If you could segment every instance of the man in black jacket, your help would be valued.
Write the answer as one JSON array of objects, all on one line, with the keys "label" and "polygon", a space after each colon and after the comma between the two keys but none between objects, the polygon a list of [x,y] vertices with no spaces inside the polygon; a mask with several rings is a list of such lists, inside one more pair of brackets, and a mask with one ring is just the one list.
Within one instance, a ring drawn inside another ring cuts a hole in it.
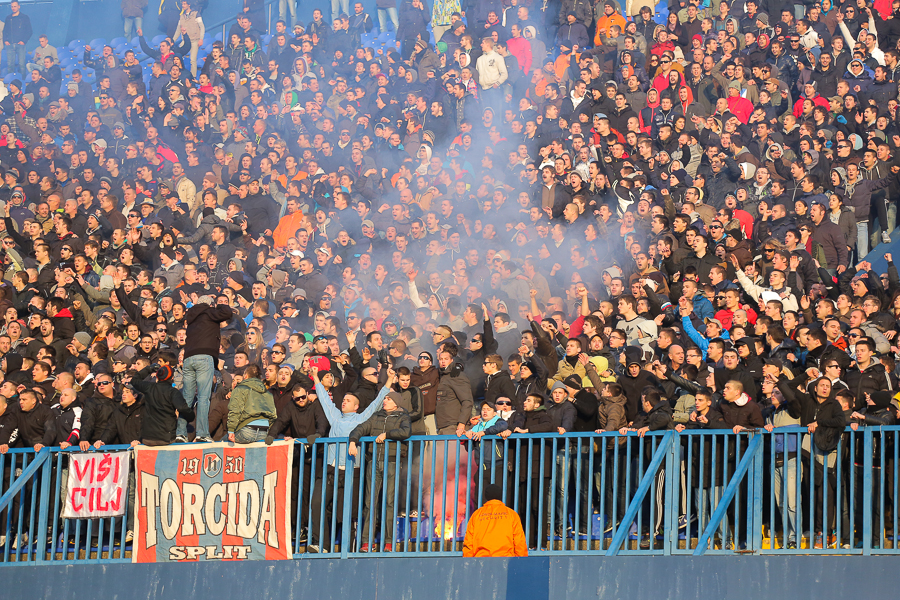
[{"label": "man in black jacket", "polygon": [[[525,530],[529,548],[537,549],[538,539],[544,539],[547,533],[539,519],[539,504],[542,494],[547,507],[549,504],[549,496],[546,484],[550,477],[550,467],[551,463],[550,446],[545,440],[532,440],[523,442],[517,450],[519,454],[519,513]],[[523,413],[516,411],[511,418],[510,427],[513,433],[551,433],[555,431],[553,419],[544,406],[544,396],[536,393],[526,396]],[[539,522],[543,527],[538,531]],[[531,486],[527,485],[531,478]],[[544,455],[541,461],[542,450]]]},{"label": "man in black jacket", "polygon": [[[234,316],[234,310],[226,304],[213,305],[214,300],[212,296],[202,296],[198,302],[187,311],[185,318],[187,325],[183,365],[183,383],[182,392],[186,401],[197,408],[196,441],[203,442],[211,442],[208,414],[214,372],[217,365],[219,356],[221,323],[231,320]],[[187,421],[179,417],[176,441],[187,442]]]},{"label": "man in black jacket", "polygon": [[9,72],[13,72],[17,60],[20,73],[26,73],[26,44],[32,36],[32,25],[28,16],[20,12],[20,6],[18,0],[14,0],[10,3],[11,15],[5,20],[4,33],[4,42],[7,52],[7,64]]},{"label": "man in black jacket", "polygon": [[[0,455],[8,452],[13,431],[17,431],[18,436],[23,446],[33,448],[36,453],[48,446],[53,446],[56,441],[56,415],[48,405],[40,403],[34,391],[26,390],[19,394],[19,409],[16,413],[16,429],[11,431],[3,431],[4,437],[0,439]],[[25,485],[24,498],[40,498],[40,477],[32,477]],[[37,514],[32,514],[30,508],[24,513],[22,523],[28,523],[37,518]],[[13,544],[14,549],[17,545],[17,539]],[[27,532],[22,534],[27,537]]]},{"label": "man in black jacket", "polygon": [[[309,508],[309,492],[312,488],[312,453],[308,450],[317,438],[327,436],[329,424],[322,408],[317,402],[310,401],[308,392],[300,383],[294,385],[291,391],[292,401],[285,403],[277,412],[277,419],[270,427],[265,442],[270,445],[277,436],[284,434],[284,440],[289,441],[296,438],[306,440],[306,449],[302,454],[300,444],[294,444],[294,456],[292,468],[291,514],[297,514],[297,504],[299,492],[300,470],[301,460],[303,464],[303,491],[302,514],[307,516]],[[300,542],[306,541],[306,528],[302,527],[300,533]]]},{"label": "man in black jacket", "polygon": [[[370,544],[370,528],[376,524],[373,515],[380,514],[378,502],[371,506],[372,490],[382,489],[382,501],[386,504],[383,530],[382,551],[391,551],[395,520],[395,513],[396,445],[386,445],[385,440],[398,441],[407,440],[411,434],[411,423],[409,413],[397,404],[400,400],[399,393],[392,391],[385,398],[381,409],[351,432],[348,453],[352,456],[357,456],[359,451],[357,445],[362,437],[377,436],[375,442],[378,452],[369,455],[369,460],[375,460],[375,473],[366,477],[361,552],[367,552]],[[385,476],[384,453],[387,452],[387,475]],[[401,454],[405,455],[406,448],[401,448]],[[378,497],[377,490],[373,496]],[[371,472],[367,467],[366,474]]]},{"label": "man in black jacket", "polygon": [[145,381],[153,371],[153,366],[148,366],[139,372],[129,383],[139,392],[143,394],[146,405],[141,426],[141,443],[150,446],[168,445],[174,442],[176,425],[179,418],[188,421],[194,420],[194,411],[186,404],[182,395],[176,388],[172,387],[173,370],[170,366],[162,366],[156,372],[157,382]]},{"label": "man in black jacket", "polygon": [[140,306],[128,296],[121,284],[115,288],[115,294],[119,302],[131,321],[137,324],[142,334],[154,332],[156,327],[158,314],[158,306],[155,300],[143,299]]},{"label": "man in black jacket", "polygon": [[501,397],[514,398],[516,394],[516,390],[509,374],[507,371],[502,370],[503,360],[499,354],[491,354],[484,359],[483,370],[486,376],[486,381],[484,398],[484,402],[479,404],[478,409],[480,410],[481,404],[486,403],[492,406],[495,404],[497,398]]},{"label": "man in black jacket", "polygon": [[[141,432],[144,409],[143,395],[130,385],[126,385],[122,390],[121,403],[117,406],[108,422],[106,427],[94,443],[94,448],[99,449],[106,444],[118,444],[135,446],[141,443]],[[127,510],[128,518],[126,533],[126,542],[133,540],[134,507],[135,489],[133,455],[128,480]]]}]

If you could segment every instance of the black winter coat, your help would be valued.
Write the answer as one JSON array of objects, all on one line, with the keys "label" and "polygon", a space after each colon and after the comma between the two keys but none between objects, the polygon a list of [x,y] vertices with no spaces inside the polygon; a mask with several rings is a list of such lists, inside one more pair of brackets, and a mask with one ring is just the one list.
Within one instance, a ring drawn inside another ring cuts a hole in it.
[{"label": "black winter coat", "polygon": [[175,431],[178,417],[182,418],[189,422],[195,418],[194,411],[186,404],[180,391],[176,389],[169,384],[144,381],[152,372],[152,367],[147,366],[132,379],[131,385],[144,395],[144,401],[146,405],[143,415],[141,434],[141,440],[153,440],[173,443],[175,436]]},{"label": "black winter coat", "polygon": [[[549,477],[551,472],[552,454],[551,456],[552,441],[545,438],[543,439],[524,440],[519,447],[520,466],[519,471],[519,481],[525,481],[529,478]],[[514,430],[518,428],[525,429],[530,433],[551,433],[555,431],[553,420],[544,405],[531,412],[515,412],[511,418],[509,429]],[[541,449],[542,445],[544,450],[543,473],[541,473]],[[531,454],[531,469],[526,468],[530,452]],[[511,443],[510,448],[516,447]]]},{"label": "black winter coat", "polygon": [[98,439],[105,444],[131,444],[132,441],[141,441],[141,432],[145,407],[143,399],[140,399],[130,406],[119,404],[116,408],[103,431]]},{"label": "black winter coat", "polygon": [[184,359],[197,355],[210,355],[216,363],[219,357],[220,333],[220,323],[228,321],[234,316],[233,308],[223,305],[211,306],[204,304],[196,304],[187,311],[185,318],[187,325]]},{"label": "black winter coat", "polygon": [[269,428],[268,437],[276,437],[282,434],[295,438],[305,438],[309,443],[317,438],[327,436],[329,425],[324,412],[319,402],[312,402],[303,407],[298,406],[296,402],[290,401],[277,410],[277,417],[274,423]]}]

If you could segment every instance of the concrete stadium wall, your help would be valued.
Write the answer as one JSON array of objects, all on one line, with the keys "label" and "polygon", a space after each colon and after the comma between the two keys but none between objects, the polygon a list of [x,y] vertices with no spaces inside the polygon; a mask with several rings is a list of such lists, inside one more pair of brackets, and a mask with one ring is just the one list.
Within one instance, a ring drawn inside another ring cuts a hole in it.
[{"label": "concrete stadium wall", "polygon": [[435,599],[486,599],[546,600],[558,598],[617,600],[624,597],[663,600],[705,599],[756,600],[772,595],[797,600],[893,597],[896,587],[891,578],[895,557],[774,556],[764,557],[622,557],[611,559],[595,556],[572,557],[536,557],[521,559],[468,559],[456,558],[408,559],[305,560],[266,562],[158,565],[79,565],[0,568],[0,588],[6,598],[69,600],[98,599],[146,599],[185,598],[209,600],[289,598],[296,600],[339,598],[345,600],[378,598],[428,600]]}]

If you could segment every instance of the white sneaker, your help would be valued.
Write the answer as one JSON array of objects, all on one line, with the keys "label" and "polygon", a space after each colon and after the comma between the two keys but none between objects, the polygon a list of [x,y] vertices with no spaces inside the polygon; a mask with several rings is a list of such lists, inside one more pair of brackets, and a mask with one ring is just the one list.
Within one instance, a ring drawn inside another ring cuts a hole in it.
[{"label": "white sneaker", "polygon": [[12,545],[12,549],[17,549],[21,540],[22,546],[27,545],[28,539],[28,533],[22,533],[21,536],[16,537],[14,536],[13,544]]},{"label": "white sneaker", "polygon": [[888,232],[882,232],[881,236],[882,238],[883,243],[887,244],[891,243],[891,238]]},{"label": "white sneaker", "polygon": [[132,542],[134,538],[134,533],[131,529],[126,532],[125,541],[128,542]]},{"label": "white sneaker", "polygon": [[210,437],[208,436],[203,436],[201,437],[196,437],[194,441],[196,443],[211,443],[215,441]]},{"label": "white sneaker", "polygon": [[188,442],[188,438],[184,435],[180,435],[175,437],[175,443],[186,443]]},{"label": "white sneaker", "polygon": [[1,547],[5,546],[7,537],[6,535],[0,535],[0,547]]}]

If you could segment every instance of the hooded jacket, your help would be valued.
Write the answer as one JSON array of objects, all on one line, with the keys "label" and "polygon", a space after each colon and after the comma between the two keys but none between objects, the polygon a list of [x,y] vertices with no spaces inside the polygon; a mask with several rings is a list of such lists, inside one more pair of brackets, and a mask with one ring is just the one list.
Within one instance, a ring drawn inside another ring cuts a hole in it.
[{"label": "hooded jacket", "polygon": [[466,424],[473,413],[474,404],[471,385],[469,379],[463,372],[463,364],[454,361],[446,370],[442,370],[440,379],[435,392],[435,420],[438,431],[450,427],[456,427],[459,423]]},{"label": "hooded jacket", "polygon": [[877,179],[864,179],[860,173],[856,182],[849,182],[846,172],[843,168],[837,167],[831,170],[840,176],[840,184],[833,190],[847,198],[847,204],[853,211],[857,223],[869,220],[872,193],[878,190],[887,188],[895,180],[894,176]]},{"label": "hooded jacket", "polygon": [[141,440],[152,440],[170,443],[174,442],[177,418],[182,418],[189,422],[195,418],[194,411],[186,404],[180,391],[168,383],[159,383],[144,380],[152,373],[152,367],[148,366],[141,371],[132,379],[131,384],[135,389],[144,395],[145,408],[143,414],[141,433]]},{"label": "hooded jacket", "polygon": [[411,384],[419,390],[422,396],[422,412],[423,416],[427,416],[435,414],[436,404],[436,392],[440,379],[440,369],[433,365],[427,372],[423,371],[418,365],[413,370],[411,376]]}]

